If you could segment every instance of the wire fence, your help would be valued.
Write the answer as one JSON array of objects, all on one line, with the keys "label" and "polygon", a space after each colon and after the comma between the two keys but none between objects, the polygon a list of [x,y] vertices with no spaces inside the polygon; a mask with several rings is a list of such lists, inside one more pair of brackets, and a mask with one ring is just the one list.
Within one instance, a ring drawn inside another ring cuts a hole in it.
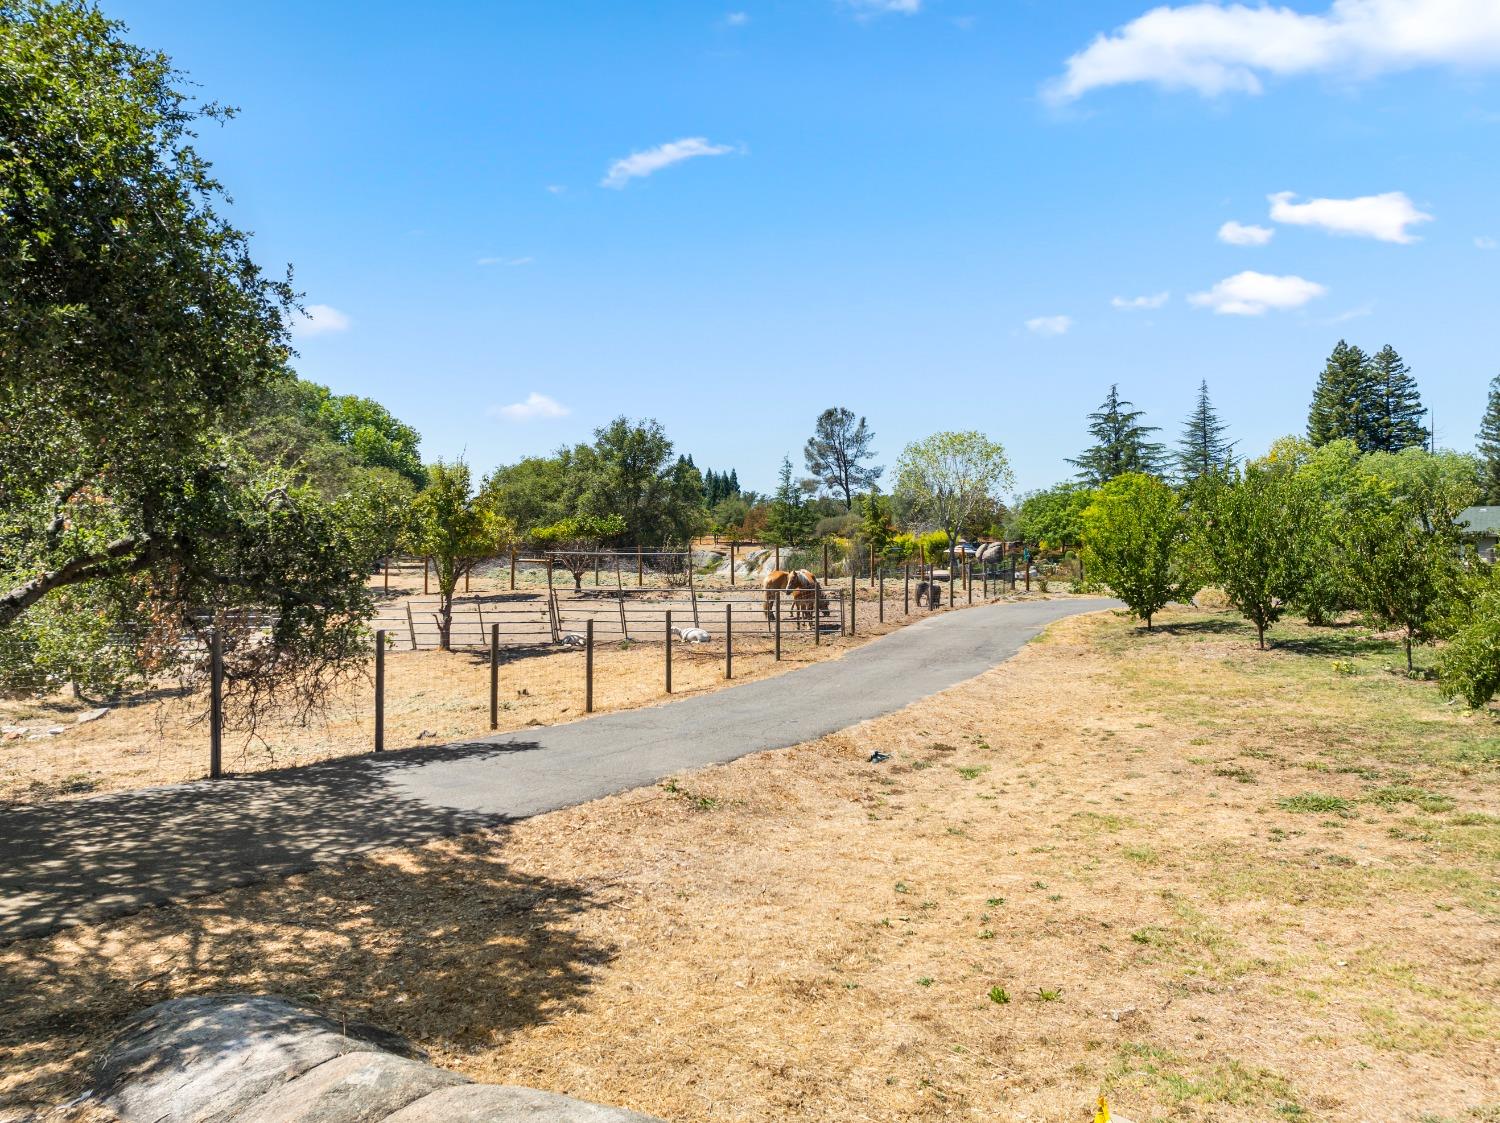
[{"label": "wire fence", "polygon": [[[111,690],[50,673],[0,701],[0,801],[36,801],[286,767],[369,752],[454,745],[498,729],[549,723],[599,709],[625,708],[771,671],[777,662],[815,660],[819,649],[910,622],[938,609],[974,604],[1025,591],[1027,581],[1045,580],[1046,565],[964,563],[954,571],[932,564],[849,565],[813,590],[765,590],[759,582],[699,581],[697,572],[677,585],[641,551],[640,584],[632,586],[624,562],[635,552],[617,552],[597,583],[559,579],[556,559],[498,558],[473,567],[469,592],[454,591],[449,652],[440,649],[441,602],[429,569],[427,594],[420,592],[424,566],[420,558],[394,562],[370,578],[378,606],[368,657],[354,662],[313,711],[269,701],[250,726],[228,722],[215,684],[225,673],[210,636],[177,638],[175,648],[155,635],[120,635],[94,647],[89,657],[110,665]],[[19,649],[6,655],[15,666],[31,656]]]}]

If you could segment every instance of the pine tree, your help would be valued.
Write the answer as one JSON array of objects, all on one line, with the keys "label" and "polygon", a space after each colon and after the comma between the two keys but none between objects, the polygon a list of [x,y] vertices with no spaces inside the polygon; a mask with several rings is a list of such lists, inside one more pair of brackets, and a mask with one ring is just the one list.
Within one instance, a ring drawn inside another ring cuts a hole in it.
[{"label": "pine tree", "polygon": [[1182,436],[1178,443],[1177,461],[1179,473],[1184,481],[1191,481],[1211,472],[1224,470],[1233,466],[1233,442],[1226,440],[1223,435],[1228,427],[1219,417],[1211,403],[1205,379],[1200,384],[1196,405],[1184,425]]},{"label": "pine tree", "polygon": [[1339,439],[1352,439],[1363,452],[1377,448],[1380,437],[1380,391],[1376,385],[1371,362],[1361,349],[1340,340],[1329,357],[1320,376],[1309,412],[1308,438],[1313,445],[1320,446]]},{"label": "pine tree", "polygon": [[1477,439],[1477,448],[1481,461],[1483,492],[1479,502],[1489,505],[1500,504],[1500,374],[1490,382],[1487,406],[1481,424]]},{"label": "pine tree", "polygon": [[1128,409],[1133,403],[1120,399],[1117,385],[1112,385],[1107,397],[1099,409],[1089,414],[1089,431],[1096,443],[1068,462],[1079,468],[1079,478],[1089,486],[1096,487],[1124,473],[1133,472],[1160,475],[1166,458],[1164,445],[1147,440],[1148,435],[1158,431],[1158,427],[1139,424],[1144,412]]},{"label": "pine tree", "polygon": [[739,495],[741,490],[737,475],[737,470],[732,468],[729,473],[727,484],[727,495],[733,496]]},{"label": "pine tree", "polygon": [[1407,447],[1424,447],[1428,438],[1424,424],[1425,412],[1415,380],[1406,364],[1388,343],[1370,361],[1374,385],[1378,395],[1377,433],[1375,447],[1381,451],[1398,452]]}]

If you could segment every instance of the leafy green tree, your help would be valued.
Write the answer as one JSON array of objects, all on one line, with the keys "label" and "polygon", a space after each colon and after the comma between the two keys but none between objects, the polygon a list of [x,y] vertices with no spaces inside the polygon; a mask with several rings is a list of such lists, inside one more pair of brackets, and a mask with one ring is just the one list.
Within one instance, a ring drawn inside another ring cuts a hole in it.
[{"label": "leafy green tree", "polygon": [[1219,417],[1211,402],[1206,380],[1202,380],[1194,408],[1184,425],[1176,457],[1179,477],[1185,481],[1192,481],[1206,474],[1223,471],[1234,465],[1233,443],[1223,436],[1229,427]]},{"label": "leafy green tree", "polygon": [[438,618],[439,646],[442,651],[450,650],[453,598],[459,581],[479,562],[502,551],[514,537],[514,527],[475,497],[468,465],[461,459],[450,464],[441,461],[429,466],[427,485],[412,501],[408,537],[412,552],[431,560],[440,598]]},{"label": "leafy green tree", "polygon": [[1477,438],[1477,449],[1482,467],[1482,487],[1479,501],[1485,504],[1500,504],[1500,374],[1490,381],[1486,407]]},{"label": "leafy green tree", "polygon": [[1160,476],[1166,457],[1165,447],[1147,438],[1159,428],[1142,424],[1143,411],[1130,409],[1133,403],[1120,399],[1117,385],[1111,385],[1109,393],[1099,409],[1089,414],[1089,432],[1096,442],[1069,463],[1079,468],[1079,479],[1090,487],[1097,487],[1122,474],[1136,472]]},{"label": "leafy green tree", "polygon": [[873,490],[884,468],[868,464],[875,454],[871,448],[874,437],[865,420],[842,406],[823,410],[816,421],[814,434],[805,445],[804,456],[809,474],[829,491],[840,497],[846,510],[853,510],[855,495],[859,492]]},{"label": "leafy green tree", "polygon": [[1131,471],[1102,485],[1083,514],[1085,555],[1094,578],[1106,584],[1150,630],[1154,615],[1170,601],[1192,594],[1185,586],[1179,557],[1188,526],[1177,494],[1156,476]]},{"label": "leafy green tree", "polygon": [[893,523],[892,505],[889,498],[876,491],[861,497],[858,502],[859,516],[859,536],[866,544],[872,555],[878,559],[886,557],[896,533]]},{"label": "leafy green tree", "polygon": [[[42,616],[83,643],[149,622],[163,660],[186,659],[194,646],[172,638],[214,621],[226,637],[230,699],[312,699],[359,657],[369,606],[357,545],[326,498],[288,473],[260,465],[235,444],[261,391],[286,377],[287,318],[295,296],[287,283],[266,278],[252,260],[248,238],[218,213],[224,192],[193,145],[195,124],[229,115],[191,100],[167,56],[131,44],[93,5],[71,0],[18,0],[0,7],[0,630],[34,631]],[[102,613],[121,628],[85,626],[77,613],[55,611],[66,599]],[[248,607],[273,626],[234,631]]]},{"label": "leafy green tree", "polygon": [[1316,447],[1335,440],[1351,439],[1362,452],[1381,448],[1380,389],[1376,382],[1371,362],[1360,348],[1341,339],[1332,351],[1319,378],[1310,409],[1307,431],[1309,441]]},{"label": "leafy green tree", "polygon": [[1434,636],[1459,574],[1460,541],[1458,528],[1450,521],[1432,520],[1432,510],[1417,490],[1394,481],[1390,476],[1362,472],[1361,485],[1353,494],[1346,520],[1339,530],[1352,582],[1360,606],[1381,624],[1403,630],[1408,672],[1413,668],[1412,646]]},{"label": "leafy green tree", "polygon": [[951,564],[959,532],[977,513],[999,507],[1004,493],[1014,486],[1014,477],[1004,447],[978,431],[940,432],[905,447],[896,464],[896,491],[913,518],[935,524],[945,535]]},{"label": "leafy green tree", "polygon": [[1374,431],[1372,438],[1372,450],[1394,453],[1409,447],[1426,447],[1428,434],[1425,424],[1425,412],[1416,383],[1407,365],[1388,343],[1370,359],[1370,373],[1375,392]]},{"label": "leafy green tree", "polygon": [[673,445],[658,422],[651,420],[633,422],[621,416],[595,432],[595,442],[563,452],[563,512],[605,517],[617,513],[626,523],[625,540],[637,545],[654,546],[688,543],[707,523],[701,475],[688,458],[674,457]]},{"label": "leafy green tree", "polygon": [[1469,567],[1459,581],[1460,594],[1450,608],[1446,631],[1446,642],[1439,655],[1440,690],[1447,697],[1462,697],[1471,708],[1478,709],[1486,705],[1500,689],[1500,584],[1492,564]]},{"label": "leafy green tree", "polygon": [[1313,492],[1290,466],[1261,463],[1247,463],[1241,471],[1211,479],[1195,495],[1192,529],[1196,556],[1207,560],[1205,577],[1222,588],[1229,602],[1256,627],[1260,649],[1266,648],[1265,632],[1301,594],[1306,565],[1303,551],[1311,536],[1317,533],[1319,506]]},{"label": "leafy green tree", "polygon": [[1301,569],[1295,592],[1289,599],[1311,625],[1329,625],[1337,613],[1356,607],[1346,560],[1347,550],[1340,531],[1350,516],[1351,502],[1358,486],[1361,461],[1359,450],[1351,439],[1334,440],[1316,448],[1300,438],[1290,438],[1261,463],[1268,467],[1294,472],[1316,516],[1307,520],[1300,531],[1295,550]]},{"label": "leafy green tree", "polygon": [[779,482],[768,511],[764,537],[770,543],[783,546],[803,546],[811,540],[818,517],[817,512],[808,505],[800,488],[794,478],[789,457],[784,457],[779,473]]},{"label": "leafy green tree", "polygon": [[1062,482],[1048,489],[1030,493],[1023,498],[1013,517],[1013,532],[1019,540],[1045,547],[1081,542],[1083,534],[1083,514],[1093,499],[1093,490],[1075,482]]},{"label": "leafy green tree", "polygon": [[600,563],[609,551],[609,544],[625,534],[627,528],[623,517],[614,514],[603,516],[578,514],[549,525],[531,529],[527,536],[548,557],[568,570],[575,582],[575,591],[581,590],[583,577]]},{"label": "leafy green tree", "polygon": [[567,466],[562,456],[525,458],[511,465],[499,467],[484,480],[481,489],[486,505],[518,527],[533,527],[553,524],[567,516],[566,483]]}]

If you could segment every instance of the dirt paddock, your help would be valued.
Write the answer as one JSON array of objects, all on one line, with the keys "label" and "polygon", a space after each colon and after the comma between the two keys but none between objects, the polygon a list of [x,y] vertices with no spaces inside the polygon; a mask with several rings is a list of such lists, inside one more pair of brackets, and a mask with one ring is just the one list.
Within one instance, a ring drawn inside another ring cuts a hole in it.
[{"label": "dirt paddock", "polygon": [[687,1121],[1086,1120],[1100,1091],[1129,1120],[1400,1120],[1419,1123],[1500,1121],[1499,816],[1500,737],[1494,717],[1443,704],[1431,684],[1391,674],[1395,648],[1359,628],[1281,628],[1269,653],[1231,616],[1169,610],[1149,636],[1112,613],[1065,620],[1006,665],[910,708],[814,743],[763,754],[492,832],[396,852],[0,949],[0,1104],[51,1103],[75,1091],[103,1027],[166,996],[235,990],[278,991],[401,1031],[432,1052],[434,1061],[483,1080],[532,1085]]}]

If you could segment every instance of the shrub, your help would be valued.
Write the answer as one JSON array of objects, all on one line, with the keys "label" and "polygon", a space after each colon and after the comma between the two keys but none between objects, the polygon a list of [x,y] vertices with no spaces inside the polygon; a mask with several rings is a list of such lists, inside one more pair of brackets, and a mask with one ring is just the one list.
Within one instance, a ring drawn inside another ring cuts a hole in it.
[{"label": "shrub", "polygon": [[1439,659],[1440,689],[1447,697],[1461,697],[1472,708],[1478,709],[1486,705],[1500,689],[1500,590],[1486,589],[1476,597],[1466,621],[1455,630]]}]

